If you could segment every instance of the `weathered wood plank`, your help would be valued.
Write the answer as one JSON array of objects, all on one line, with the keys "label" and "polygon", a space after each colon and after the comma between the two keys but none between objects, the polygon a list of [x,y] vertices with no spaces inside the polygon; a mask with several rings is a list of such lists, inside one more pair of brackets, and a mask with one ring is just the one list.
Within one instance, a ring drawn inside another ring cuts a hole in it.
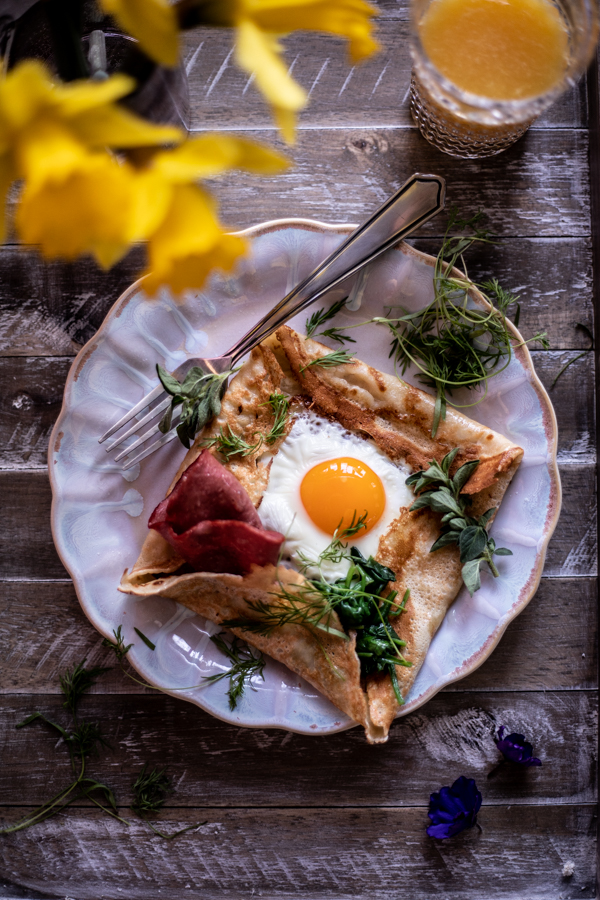
[{"label": "weathered wood plank", "polygon": [[[306,216],[326,221],[357,222],[365,218],[367,212],[375,209],[414,172],[433,172],[446,178],[448,207],[457,203],[465,211],[485,209],[496,232],[510,236],[587,236],[590,230],[587,134],[583,131],[553,130],[532,131],[499,157],[482,161],[458,160],[440,153],[425,141],[412,139],[405,129],[367,128],[301,130],[293,153],[294,167],[287,173],[258,181],[254,175],[231,173],[218,180],[217,194],[220,200],[223,218],[229,228],[245,227],[256,220],[253,207],[259,199],[262,214],[259,219],[289,216]],[[447,220],[447,214],[441,214],[423,227],[423,234],[438,234]],[[259,140],[267,137],[263,131],[246,131],[244,136]],[[273,136],[272,144],[283,149],[283,145]]]},{"label": "weathered wood plank", "polygon": [[[513,691],[587,689],[597,686],[597,581],[588,578],[544,579],[531,603],[509,627],[503,639],[487,661],[473,674],[449,687],[449,691]],[[2,662],[1,694],[17,693],[42,695],[60,693],[58,674],[86,659],[88,665],[113,666],[114,656],[102,648],[102,639],[83,614],[72,585],[66,582],[42,583],[0,582],[0,658]],[[140,693],[146,691],[128,679],[116,668],[97,682],[94,693]]]},{"label": "weathered wood plank", "polygon": [[[31,830],[1,839],[0,848],[5,876],[17,884],[82,900],[120,900],[178,900],[182,897],[234,898],[259,896],[275,900],[291,898],[350,900],[359,896],[382,900],[406,895],[419,900],[439,896],[447,900],[478,900],[492,896],[498,900],[553,900],[594,897],[594,809],[588,806],[527,808],[510,806],[491,808],[484,805],[478,817],[483,830],[472,829],[444,842],[426,837],[427,809],[269,810],[194,810],[185,815],[171,810],[160,817],[166,831],[208,818],[208,824],[169,843],[151,834],[149,827],[134,820],[129,828],[107,819],[100,820],[101,813],[74,811]],[[566,862],[574,862],[574,875],[568,879],[561,873]]]},{"label": "weathered wood plank", "polygon": [[[0,356],[72,356],[97,330],[111,306],[138,275],[144,255],[141,248],[133,252],[108,273],[104,273],[90,260],[81,260],[73,264],[43,264],[34,251],[16,247],[0,247]],[[467,259],[471,276],[478,281],[496,276],[505,287],[521,294],[521,328],[527,336],[542,328],[548,330],[551,347],[564,349],[587,348],[590,342],[585,332],[575,327],[578,321],[592,329],[592,282],[590,241],[586,238],[539,239],[535,238],[504,239],[500,244],[472,250]],[[436,254],[441,244],[438,238],[419,238],[412,242],[426,252]],[[259,202],[258,194],[254,201],[251,222],[257,223],[270,217],[270,210]],[[501,220],[489,215],[490,229],[499,230]],[[341,218],[332,212],[324,217],[327,222]],[[479,200],[472,210],[482,206]]]},{"label": "weathered wood plank", "polygon": [[[408,44],[409,12],[407,3],[396,3],[387,1],[378,4],[381,14],[377,21],[377,36],[381,46],[380,52],[354,69],[348,61],[347,43],[324,34],[298,33],[284,39],[286,61],[294,66],[294,76],[310,95],[309,105],[299,116],[298,127],[302,129],[319,127],[391,126],[414,127],[408,106],[408,88],[410,83],[411,61]],[[269,127],[273,124],[268,107],[245,72],[238,68],[231,53],[233,42],[230,30],[196,29],[184,35],[182,55],[188,73],[192,130]],[[583,82],[563,95],[534,125],[533,129],[585,127],[587,123],[586,86]]]},{"label": "weathered wood plank", "polygon": [[[10,470],[44,468],[47,463],[47,450],[49,435],[61,407],[64,385],[71,363],[71,358],[0,357],[0,382],[2,389],[0,396],[0,469]],[[594,373],[592,352],[585,353],[583,358],[577,359],[582,351],[533,351],[534,363],[540,377],[550,392],[559,422],[559,458],[563,463],[576,462],[594,462],[595,456],[591,435],[594,429]],[[552,389],[552,383],[560,371],[569,361],[573,361]],[[579,403],[572,403],[575,392]],[[477,408],[472,413],[477,418]],[[356,351],[360,356],[360,345]]]},{"label": "weathered wood plank", "polygon": [[[131,786],[143,764],[167,766],[178,789],[170,799],[170,806],[258,807],[355,806],[402,806],[423,804],[438,781],[467,772],[480,781],[488,804],[532,804],[590,802],[595,799],[596,692],[569,691],[465,694],[451,693],[436,696],[422,709],[394,723],[387,745],[369,747],[360,728],[327,737],[302,736],[275,729],[243,729],[219,722],[190,703],[159,694],[135,697],[88,695],[79,705],[79,718],[100,723],[112,749],[89,761],[88,772],[112,787],[121,803],[129,799]],[[2,805],[37,805],[60,790],[71,772],[67,753],[47,726],[36,724],[17,730],[14,726],[37,708],[54,721],[67,725],[70,720],[58,696],[47,696],[35,703],[20,694],[0,698],[0,729],[3,760],[0,778]],[[544,765],[530,770],[504,766],[492,779],[485,778],[501,759],[493,738],[500,724],[528,735]]]},{"label": "weathered wood plank", "polygon": [[[0,580],[61,580],[67,577],[53,544],[50,528],[51,493],[46,472],[38,470],[0,473],[0,494],[3,498],[3,526],[0,536]],[[588,464],[569,464],[561,466],[564,493],[562,514],[548,550],[545,574],[555,576],[594,575],[596,571],[595,466]]]}]

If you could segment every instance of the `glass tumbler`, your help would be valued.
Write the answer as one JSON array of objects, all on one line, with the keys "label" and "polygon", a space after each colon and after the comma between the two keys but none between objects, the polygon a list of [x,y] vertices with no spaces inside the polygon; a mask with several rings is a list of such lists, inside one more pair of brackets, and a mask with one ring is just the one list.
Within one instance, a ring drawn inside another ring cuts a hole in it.
[{"label": "glass tumbler", "polygon": [[[599,19],[597,0],[547,0],[559,16],[566,33],[566,50],[561,74],[548,88],[531,96],[524,96],[517,99],[500,99],[467,90],[464,80],[460,87],[437,69],[424,48],[422,37],[423,22],[433,4],[444,3],[448,0],[411,0],[411,51],[413,66],[410,90],[410,108],[412,116],[422,135],[441,151],[458,158],[477,158],[495,155],[505,150],[520,137],[546,108],[582,75],[591,59],[598,39]],[[455,34],[448,39],[457,43]],[[544,40],[536,34],[535,41]]]}]

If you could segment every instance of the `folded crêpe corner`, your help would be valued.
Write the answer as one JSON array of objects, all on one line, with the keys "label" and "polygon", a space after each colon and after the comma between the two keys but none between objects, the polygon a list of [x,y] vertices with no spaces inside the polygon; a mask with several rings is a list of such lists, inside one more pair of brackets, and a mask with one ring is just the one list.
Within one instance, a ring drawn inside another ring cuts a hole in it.
[{"label": "folded cr\u00eape corner", "polygon": [[[433,459],[438,461],[458,447],[454,468],[474,459],[481,461],[462,491],[472,496],[471,515],[478,516],[492,507],[498,507],[522,457],[524,451],[503,436],[450,408],[434,439],[431,434],[435,398],[393,376],[386,375],[358,360],[330,368],[307,365],[331,350],[285,326],[255,350],[227,388],[220,414],[197,438],[171,484],[170,493],[184,470],[197,459],[207,441],[227,427],[253,444],[257,435],[267,435],[272,423],[267,402],[272,394],[282,392],[291,397],[290,415],[282,435],[265,455],[260,449],[244,457],[234,457],[223,463],[242,485],[257,509],[268,484],[271,461],[292,428],[294,413],[307,409],[374,443],[390,460],[404,463],[412,472],[426,468]],[[429,553],[440,532],[440,516],[427,509],[402,508],[380,540],[375,559],[394,571],[397,580],[389,586],[402,596],[410,590],[404,613],[390,620],[396,633],[406,644],[403,654],[412,665],[395,667],[402,696],[406,701],[432,639],[462,585],[459,551],[455,544]],[[263,634],[241,628],[230,629],[249,643],[278,660],[313,685],[353,720],[363,725],[369,742],[384,742],[399,707],[388,673],[361,678],[361,663],[355,651],[355,635],[351,630],[346,639],[334,633],[344,631],[334,611],[325,632],[306,625],[286,624]],[[150,531],[132,570],[124,574],[119,590],[142,597],[158,595],[174,599],[217,624],[241,618],[257,618],[256,605],[271,603],[274,595],[301,589],[306,582],[302,574],[284,566],[255,566],[247,576],[185,571],[185,562],[157,532]]]}]

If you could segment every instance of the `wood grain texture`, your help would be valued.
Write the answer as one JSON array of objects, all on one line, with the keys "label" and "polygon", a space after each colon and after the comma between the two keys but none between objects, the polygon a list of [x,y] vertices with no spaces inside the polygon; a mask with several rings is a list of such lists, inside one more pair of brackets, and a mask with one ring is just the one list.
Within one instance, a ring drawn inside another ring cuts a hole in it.
[{"label": "wood grain texture", "polygon": [[[0,494],[3,498],[3,527],[0,533],[0,580],[61,580],[68,576],[54,548],[50,527],[51,494],[47,474],[41,470],[23,471],[12,472],[0,471]],[[596,533],[595,468],[593,464],[568,464],[560,466],[564,494],[562,513],[555,533],[550,542],[544,574],[552,576],[596,575]]]},{"label": "wood grain texture", "polygon": [[[285,58],[293,67],[294,76],[310,95],[309,106],[299,114],[298,129],[312,129],[323,126],[352,127],[358,122],[371,126],[392,126],[415,129],[408,107],[408,89],[410,82],[411,62],[408,50],[409,18],[408,2],[381,1],[377,4],[381,14],[377,22],[377,36],[382,49],[370,59],[354,67],[349,63],[346,42],[324,34],[298,33],[284,39]],[[231,32],[223,29],[197,29],[184,35],[182,55],[188,75],[192,129],[273,128],[273,120],[267,105],[246,73],[238,68],[231,53],[233,41]],[[580,84],[567,92],[534,124],[533,129],[586,127],[587,109],[584,84]]]},{"label": "wood grain texture", "polygon": [[[96,331],[111,307],[125,289],[136,280],[143,261],[143,249],[135,250],[108,273],[104,273],[90,260],[81,260],[76,263],[44,265],[34,251],[16,247],[0,247],[0,356],[73,356]],[[527,337],[542,328],[547,330],[551,346],[556,349],[588,348],[589,339],[583,330],[576,328],[578,321],[592,329],[592,281],[590,240],[583,238],[540,239],[536,238],[507,239],[481,250],[474,248],[466,258],[472,278],[482,281],[496,276],[503,286],[521,295],[521,328]],[[438,238],[416,238],[411,243],[429,254],[437,254],[441,243]],[[269,218],[269,212],[257,196],[254,201],[252,222],[257,223]],[[489,226],[493,231],[500,227],[499,220],[489,216]],[[330,213],[325,221],[333,221],[337,217]]]},{"label": "wood grain texture", "polygon": [[[589,689],[597,686],[597,619],[595,578],[543,579],[533,600],[509,627],[497,648],[477,671],[446,689],[450,691],[512,691]],[[114,666],[114,655],[102,648],[102,639],[86,618],[80,607],[73,586],[66,582],[42,583],[0,582],[0,658],[2,662],[1,694],[17,693],[42,695],[59,693],[59,674],[86,659],[88,665]],[[115,668],[98,682],[92,693],[142,693],[148,691],[136,685]]]},{"label": "wood grain texture", "polygon": [[[71,363],[71,358],[0,357],[0,383],[4,387],[0,396],[0,470],[24,470],[44,468],[47,464],[47,451],[50,432],[61,408],[64,385]],[[594,446],[589,442],[594,425],[594,375],[592,351],[533,351],[534,364],[537,372],[550,394],[560,425],[559,436],[559,460],[564,463],[582,463],[595,461]],[[552,382],[568,362],[572,363],[552,388]],[[579,403],[573,404],[573,391],[578,393]],[[360,344],[355,352],[360,356]],[[477,418],[477,408],[471,412]]]},{"label": "wood grain texture", "polygon": [[[434,697],[424,708],[394,722],[387,744],[374,748],[368,745],[360,728],[324,737],[299,735],[277,729],[246,729],[219,722],[192,704],[163,695],[137,696],[132,704],[127,696],[88,696],[79,704],[79,720],[99,722],[112,750],[90,759],[87,771],[112,787],[121,803],[130,803],[130,787],[143,765],[166,766],[178,790],[169,798],[169,806],[242,807],[392,807],[424,804],[434,784],[467,773],[484,783],[487,804],[569,804],[595,800],[596,692],[578,691],[564,692],[481,692],[476,695],[448,693]],[[18,730],[14,727],[36,709],[66,727],[71,720],[58,696],[47,696],[33,707],[29,697],[6,695],[0,699],[0,730],[4,761],[0,774],[1,805],[36,806],[68,784],[71,769],[65,748],[57,744],[56,733],[38,722]],[[543,764],[531,769],[505,765],[493,778],[485,780],[501,759],[493,738],[502,723],[511,731],[526,732]]]},{"label": "wood grain texture", "polygon": [[[166,830],[208,818],[207,825],[170,843],[152,836],[147,826],[133,820],[129,829],[91,812],[70,814],[26,832],[1,839],[4,877],[39,890],[79,900],[161,900],[168,898],[233,898],[257,896],[274,900],[293,898],[350,900],[359,896],[382,900],[407,896],[420,900],[440,897],[446,900],[479,900],[492,896],[501,900],[541,900],[594,897],[594,808],[586,805],[534,808],[484,805],[478,817],[483,830],[471,829],[448,841],[434,841],[426,836],[426,805],[416,809],[280,810],[195,810],[184,815],[170,810],[160,818]],[[574,863],[574,875],[567,879],[561,873],[567,860]]]}]

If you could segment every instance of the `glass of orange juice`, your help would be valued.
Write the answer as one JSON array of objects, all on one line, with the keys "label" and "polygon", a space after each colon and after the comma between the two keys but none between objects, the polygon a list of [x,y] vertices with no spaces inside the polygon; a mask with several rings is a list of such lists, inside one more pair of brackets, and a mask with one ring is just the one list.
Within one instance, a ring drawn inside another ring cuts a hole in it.
[{"label": "glass of orange juice", "polygon": [[564,90],[578,79],[588,65],[597,42],[599,22],[597,0],[412,0],[411,52],[414,60],[409,103],[412,115],[423,136],[445,153],[462,158],[486,157],[502,152],[523,134],[529,126]]}]

